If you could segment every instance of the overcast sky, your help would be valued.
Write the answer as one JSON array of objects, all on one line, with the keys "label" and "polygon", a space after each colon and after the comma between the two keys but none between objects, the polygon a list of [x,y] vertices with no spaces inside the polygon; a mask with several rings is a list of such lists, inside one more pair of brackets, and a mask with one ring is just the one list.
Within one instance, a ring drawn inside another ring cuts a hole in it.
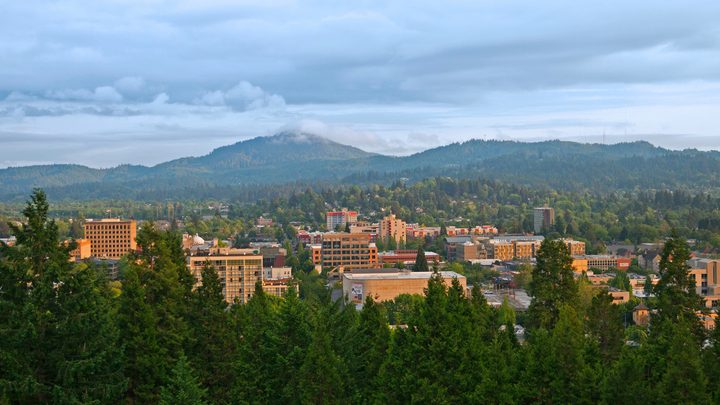
[{"label": "overcast sky", "polygon": [[0,167],[44,163],[78,163],[102,168],[124,163],[152,165],[176,157],[205,154],[216,147],[286,129],[303,129],[377,153],[406,154],[443,144],[472,138],[522,140],[563,139],[587,142],[615,142],[642,139],[670,148],[720,149],[720,3],[716,1],[509,1],[368,1],[216,0],[0,1]]}]

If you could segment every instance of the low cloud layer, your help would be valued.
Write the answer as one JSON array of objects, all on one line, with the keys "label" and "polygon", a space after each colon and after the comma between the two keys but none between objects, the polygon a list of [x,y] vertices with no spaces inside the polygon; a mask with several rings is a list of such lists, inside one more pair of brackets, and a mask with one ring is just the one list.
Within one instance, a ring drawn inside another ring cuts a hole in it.
[{"label": "low cloud layer", "polygon": [[581,5],[570,1],[536,3],[528,0],[513,2],[345,2],[276,0],[231,2],[210,0],[93,2],[64,0],[4,3],[0,25],[0,166],[56,162],[75,162],[100,167],[124,163],[153,164],[176,157],[206,153],[215,147],[290,127],[308,127],[332,139],[378,153],[407,154],[438,145],[471,138],[535,140],[556,138],[592,142],[645,139],[666,147],[720,148],[720,22],[720,3],[712,1],[693,2],[613,1]]}]

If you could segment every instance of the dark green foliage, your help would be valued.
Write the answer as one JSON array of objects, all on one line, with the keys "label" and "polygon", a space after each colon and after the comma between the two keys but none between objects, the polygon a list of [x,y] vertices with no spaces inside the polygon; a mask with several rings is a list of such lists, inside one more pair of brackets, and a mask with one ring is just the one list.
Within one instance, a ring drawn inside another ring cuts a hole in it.
[{"label": "dark green foliage", "polygon": [[617,305],[612,304],[612,297],[607,293],[603,292],[594,296],[587,314],[586,325],[586,329],[590,338],[594,340],[597,345],[602,359],[606,364],[614,361],[619,357],[624,341],[624,329],[621,320],[621,313]]},{"label": "dark green foliage", "polygon": [[200,381],[196,376],[193,369],[185,355],[181,354],[172,370],[171,375],[167,383],[160,389],[160,399],[159,404],[164,405],[201,405],[206,404],[207,391],[201,386]]},{"label": "dark green foliage", "polygon": [[425,272],[429,271],[429,267],[425,253],[422,247],[418,248],[415,264],[413,266],[412,271],[419,272]]},{"label": "dark green foliage", "polygon": [[577,299],[578,293],[572,270],[572,259],[566,245],[560,240],[545,239],[543,242],[537,255],[537,264],[533,271],[530,286],[530,293],[532,297],[532,301],[528,311],[531,322],[531,326],[551,329],[559,317],[560,307],[566,304],[574,305]]},{"label": "dark green foliage", "polygon": [[122,374],[123,360],[117,326],[114,321],[116,307],[106,282],[95,270],[84,265],[76,266],[69,262],[69,251],[74,245],[65,246],[59,242],[56,224],[47,217],[49,207],[44,193],[36,189],[24,211],[27,223],[23,226],[12,226],[12,230],[17,239],[17,246],[0,246],[0,310],[0,341],[0,395],[12,403],[75,403],[82,402],[113,403],[122,398],[126,382]]}]

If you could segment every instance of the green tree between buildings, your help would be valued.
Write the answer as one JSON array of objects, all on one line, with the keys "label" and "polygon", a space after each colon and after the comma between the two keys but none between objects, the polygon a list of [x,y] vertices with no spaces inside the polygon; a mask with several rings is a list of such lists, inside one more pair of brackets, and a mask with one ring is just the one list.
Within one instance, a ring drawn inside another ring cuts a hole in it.
[{"label": "green tree between buildings", "polygon": [[422,247],[418,247],[415,263],[412,268],[412,271],[417,272],[426,272],[430,271],[425,253]]},{"label": "green tree between buildings", "polygon": [[573,273],[571,256],[566,245],[560,240],[545,239],[542,243],[537,255],[537,262],[532,274],[532,279],[530,283],[530,292],[533,297],[528,311],[529,325],[535,327],[542,327],[548,329],[552,329],[558,320],[560,307],[565,304],[573,305],[577,299],[578,292]]},{"label": "green tree between buildings", "polygon": [[181,354],[172,370],[170,378],[166,385],[161,388],[159,405],[202,405],[206,404],[207,390],[202,387],[199,378],[197,378],[193,369],[185,355]]}]

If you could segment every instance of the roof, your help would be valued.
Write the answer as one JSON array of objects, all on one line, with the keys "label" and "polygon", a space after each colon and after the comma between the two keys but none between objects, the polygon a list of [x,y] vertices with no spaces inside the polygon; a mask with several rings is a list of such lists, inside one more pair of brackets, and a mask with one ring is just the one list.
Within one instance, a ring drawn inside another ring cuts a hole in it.
[{"label": "roof", "polygon": [[[403,271],[405,272],[379,273],[344,273],[344,277],[350,280],[368,280],[391,279],[430,279],[434,272],[417,272]],[[440,275],[444,278],[450,278],[465,279],[465,276],[464,276],[452,271],[439,271]]]},{"label": "roof", "polygon": [[646,310],[650,309],[642,302],[634,308],[633,311],[638,310]]}]

